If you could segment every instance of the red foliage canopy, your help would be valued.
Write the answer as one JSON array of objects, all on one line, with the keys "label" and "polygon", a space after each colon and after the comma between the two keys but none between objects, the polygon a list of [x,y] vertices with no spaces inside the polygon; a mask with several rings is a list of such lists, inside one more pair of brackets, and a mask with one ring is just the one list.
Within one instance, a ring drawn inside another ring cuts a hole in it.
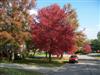
[{"label": "red foliage canopy", "polygon": [[83,52],[86,53],[90,53],[92,50],[90,45],[89,44],[85,44],[83,47]]},{"label": "red foliage canopy", "polygon": [[38,23],[34,22],[35,23],[31,25],[32,31],[32,35],[33,41],[35,45],[35,47],[41,50],[46,51],[53,54],[61,54],[65,51],[70,52],[72,52],[76,50],[75,43],[75,38],[74,40],[75,34],[75,33],[72,27],[70,26],[72,25],[66,24],[64,22],[64,18],[66,17],[65,13],[66,12],[57,5],[55,4],[48,7],[44,8],[43,7],[40,11],[39,9],[38,15],[39,19],[38,17],[39,22]]}]

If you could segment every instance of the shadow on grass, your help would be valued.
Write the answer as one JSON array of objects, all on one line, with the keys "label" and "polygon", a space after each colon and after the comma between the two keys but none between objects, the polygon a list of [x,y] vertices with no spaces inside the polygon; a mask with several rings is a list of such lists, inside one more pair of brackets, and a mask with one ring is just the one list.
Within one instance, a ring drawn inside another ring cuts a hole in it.
[{"label": "shadow on grass", "polygon": [[91,55],[89,56],[96,57],[100,57],[100,55]]},{"label": "shadow on grass", "polygon": [[25,64],[32,65],[40,66],[49,67],[57,67],[61,66],[66,63],[68,63],[68,61],[67,60],[63,60],[55,58],[52,58],[52,62],[48,62],[50,61],[46,58],[42,57],[35,57],[33,58],[28,58],[21,60],[16,60],[12,63],[15,63]]}]

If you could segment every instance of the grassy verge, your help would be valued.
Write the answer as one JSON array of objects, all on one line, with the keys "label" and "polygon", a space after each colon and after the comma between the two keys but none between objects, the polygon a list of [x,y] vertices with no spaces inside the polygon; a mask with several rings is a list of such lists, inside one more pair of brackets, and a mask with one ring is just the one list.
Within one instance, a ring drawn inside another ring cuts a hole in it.
[{"label": "grassy verge", "polygon": [[95,59],[100,59],[100,53],[97,53],[93,55],[89,55],[91,56],[97,58]]},{"label": "grassy verge", "polygon": [[94,58],[99,59],[100,59],[100,56],[97,56]]},{"label": "grassy verge", "polygon": [[33,71],[29,71],[16,69],[8,68],[0,68],[0,75],[43,75],[43,74]]},{"label": "grassy verge", "polygon": [[33,65],[37,66],[50,67],[59,67],[66,63],[67,62],[69,61],[65,60],[65,58],[60,59],[54,58],[52,58],[52,62],[48,62],[48,59],[47,59],[43,57],[37,57],[35,58],[27,58],[23,60],[18,60],[14,61],[14,63],[25,64],[31,65],[35,66]]},{"label": "grassy verge", "polygon": [[43,53],[38,54],[38,52],[35,56],[35,57],[32,56],[25,59],[19,60],[15,60],[14,62],[10,62],[7,60],[1,60],[3,61],[0,60],[1,63],[13,63],[24,64],[31,65],[35,66],[33,65],[37,66],[50,67],[57,67],[61,66],[67,62],[68,62],[68,57],[67,56],[62,58],[63,59],[56,58],[56,56],[53,56],[52,58],[52,62],[49,63],[48,60],[48,58],[45,58],[45,54]]},{"label": "grassy verge", "polygon": [[4,60],[0,61],[2,63],[13,63],[24,64],[36,66],[51,67],[59,67],[66,63],[67,61],[68,63],[68,59],[65,57],[61,59],[55,58],[57,57],[52,57],[52,62],[49,63],[48,60],[48,58],[42,57],[36,57],[32,58],[28,58],[21,60],[15,60],[14,62],[10,62],[6,60]]}]

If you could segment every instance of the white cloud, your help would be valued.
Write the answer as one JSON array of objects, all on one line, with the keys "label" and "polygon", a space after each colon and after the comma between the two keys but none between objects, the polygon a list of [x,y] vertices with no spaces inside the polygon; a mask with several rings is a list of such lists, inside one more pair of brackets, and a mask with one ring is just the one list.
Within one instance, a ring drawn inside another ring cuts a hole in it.
[{"label": "white cloud", "polygon": [[87,36],[88,39],[96,39],[97,38],[97,34],[100,30],[100,26],[96,26],[98,27],[90,27],[86,28],[85,32]]},{"label": "white cloud", "polygon": [[28,11],[29,13],[29,15],[38,15],[37,10],[33,9],[32,9]]},{"label": "white cloud", "polygon": [[100,30],[100,26],[98,25],[94,27],[93,26],[89,27],[80,27],[79,30],[83,30],[85,28],[84,32],[88,39],[96,39],[97,38],[97,34]]},{"label": "white cloud", "polygon": [[100,24],[96,26],[99,28],[100,30]]}]

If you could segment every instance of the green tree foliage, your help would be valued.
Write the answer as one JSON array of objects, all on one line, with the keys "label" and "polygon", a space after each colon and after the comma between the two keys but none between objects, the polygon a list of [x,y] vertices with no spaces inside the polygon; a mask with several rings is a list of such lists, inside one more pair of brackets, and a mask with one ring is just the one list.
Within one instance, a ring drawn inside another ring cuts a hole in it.
[{"label": "green tree foliage", "polygon": [[95,40],[91,40],[91,45],[94,52],[97,52],[97,50],[100,50],[100,41],[97,40],[99,39],[93,39]]},{"label": "green tree foliage", "polygon": [[97,37],[100,42],[100,32],[98,32]]},{"label": "green tree foliage", "polygon": [[97,37],[97,39],[95,39],[91,40],[91,43],[93,51],[96,52],[99,50],[100,50],[100,32],[98,32]]}]

